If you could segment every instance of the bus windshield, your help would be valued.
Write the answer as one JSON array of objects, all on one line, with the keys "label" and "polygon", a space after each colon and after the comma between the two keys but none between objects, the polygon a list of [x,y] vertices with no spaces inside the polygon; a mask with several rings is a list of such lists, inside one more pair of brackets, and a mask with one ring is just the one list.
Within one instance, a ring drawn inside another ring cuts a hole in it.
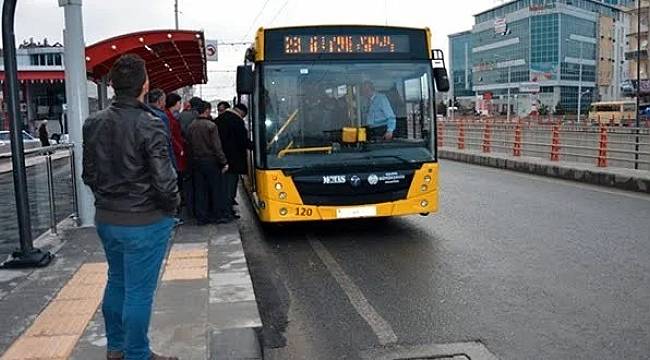
[{"label": "bus windshield", "polygon": [[264,68],[264,138],[260,146],[266,151],[268,168],[298,168],[307,165],[336,165],[376,163],[418,163],[432,160],[433,98],[430,63],[425,61],[411,62],[354,62],[331,61],[327,62],[296,64],[267,64]]}]

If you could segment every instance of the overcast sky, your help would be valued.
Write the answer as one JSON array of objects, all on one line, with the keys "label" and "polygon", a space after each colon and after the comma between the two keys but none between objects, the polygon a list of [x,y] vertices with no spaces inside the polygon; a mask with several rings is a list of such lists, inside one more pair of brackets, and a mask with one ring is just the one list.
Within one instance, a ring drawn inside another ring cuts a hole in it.
[{"label": "overcast sky", "polygon": [[[215,39],[226,42],[241,41],[251,41],[258,27],[317,24],[384,24],[417,27],[429,27],[433,30],[434,46],[447,50],[447,35],[471,28],[474,14],[502,2],[498,0],[240,0],[233,1],[217,0],[179,0],[181,29],[203,30],[207,39]],[[173,0],[83,0],[85,43],[90,44],[117,35],[144,30],[174,28]],[[18,0],[16,19],[16,43],[33,36],[39,42],[45,36],[51,41],[62,41],[63,10],[58,7],[58,0]],[[220,62],[209,64],[209,84],[203,87],[202,92],[206,98],[231,98],[234,74],[220,72],[232,69],[242,61],[244,48],[240,46],[220,46]]]}]

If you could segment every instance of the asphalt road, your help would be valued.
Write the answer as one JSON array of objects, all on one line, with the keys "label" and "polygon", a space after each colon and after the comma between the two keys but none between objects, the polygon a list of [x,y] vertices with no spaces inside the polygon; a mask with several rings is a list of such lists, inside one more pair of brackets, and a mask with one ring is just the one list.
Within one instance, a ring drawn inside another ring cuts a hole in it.
[{"label": "asphalt road", "polygon": [[261,229],[247,206],[243,211],[242,233],[262,317],[264,350],[267,359],[378,359],[381,352],[413,346],[478,341],[500,359],[648,359],[650,352],[650,196],[446,161],[441,163],[441,208],[439,214],[423,217],[297,225],[274,229]]}]

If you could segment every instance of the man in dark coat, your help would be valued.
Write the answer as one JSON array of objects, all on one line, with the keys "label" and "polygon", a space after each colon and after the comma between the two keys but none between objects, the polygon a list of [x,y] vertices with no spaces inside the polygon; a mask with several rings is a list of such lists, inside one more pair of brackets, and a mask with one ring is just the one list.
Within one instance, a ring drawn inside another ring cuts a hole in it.
[{"label": "man in dark coat", "polygon": [[42,147],[46,147],[50,146],[49,137],[47,127],[47,120],[43,120],[38,129],[38,134],[40,142]]},{"label": "man in dark coat", "polygon": [[253,150],[253,144],[250,140],[243,119],[247,116],[248,110],[246,106],[242,104],[236,104],[233,109],[228,109],[224,112],[216,119],[223,150],[228,160],[229,169],[225,175],[226,188],[231,199],[231,203],[235,203],[236,192],[240,175],[247,174],[248,170],[247,155],[247,150]]},{"label": "man in dark coat", "polygon": [[213,222],[220,223],[227,223],[234,220],[229,213],[232,207],[225,185],[224,173],[229,169],[229,164],[222,148],[221,140],[218,128],[212,121],[210,114],[211,107],[209,103],[205,102],[197,108],[200,116],[189,125],[187,132],[187,139],[189,146],[189,154],[192,164],[192,175],[196,193],[196,212],[197,224],[202,225]]}]

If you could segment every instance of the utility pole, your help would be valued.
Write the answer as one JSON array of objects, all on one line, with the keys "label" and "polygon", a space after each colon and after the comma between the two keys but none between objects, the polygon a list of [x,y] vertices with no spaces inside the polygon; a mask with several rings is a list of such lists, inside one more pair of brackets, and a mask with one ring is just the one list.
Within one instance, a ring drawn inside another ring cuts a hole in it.
[{"label": "utility pole", "polygon": [[641,0],[637,0],[637,52],[636,56],[637,64],[637,76],[636,109],[636,122],[635,127],[636,127],[635,150],[635,169],[638,169],[639,165],[638,161],[639,159],[639,144],[640,140],[639,136],[640,118],[640,99],[641,93],[640,89],[641,85],[641,70],[640,72],[641,64]]},{"label": "utility pole", "polygon": [[175,0],[174,6],[175,22],[175,29],[178,30],[179,28],[179,15],[178,4],[178,0]]},{"label": "utility pole", "polygon": [[582,123],[581,122],[581,110],[582,90],[582,86],[583,64],[583,43],[584,42],[580,41],[579,50],[579,62],[580,60],[579,69],[578,94],[577,112],[577,116],[578,124]]},{"label": "utility pole", "polygon": [[93,195],[89,188],[85,186],[81,176],[83,167],[82,156],[82,126],[89,113],[88,102],[84,36],[83,31],[82,0],[59,0],[59,6],[64,8],[65,22],[64,39],[65,85],[67,105],[68,124],[70,140],[74,147],[76,190],[79,212],[79,225],[84,226],[93,226],[95,210]]},{"label": "utility pole", "polygon": [[507,120],[508,124],[510,122],[511,112],[510,106],[511,90],[511,65],[512,65],[509,61],[508,68],[508,80],[507,99]]}]

